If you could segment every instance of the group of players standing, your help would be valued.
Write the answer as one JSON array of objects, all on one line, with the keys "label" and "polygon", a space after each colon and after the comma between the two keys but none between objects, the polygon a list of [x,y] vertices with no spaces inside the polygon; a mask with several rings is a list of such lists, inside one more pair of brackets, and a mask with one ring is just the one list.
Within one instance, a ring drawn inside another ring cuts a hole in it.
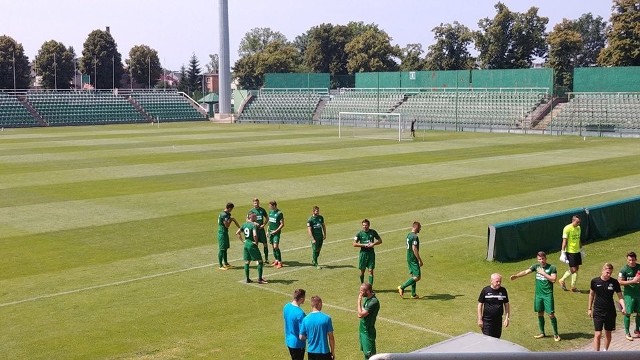
[{"label": "group of players standing", "polygon": [[[594,328],[593,349],[598,352],[601,347],[602,329],[605,331],[604,351],[608,350],[611,342],[612,332],[615,328],[617,311],[613,296],[617,295],[622,313],[624,317],[623,321],[626,339],[632,341],[640,336],[640,267],[637,263],[637,256],[633,251],[626,254],[626,263],[618,273],[618,279],[611,277],[613,266],[610,262],[603,265],[600,276],[592,279],[590,285],[587,314],[593,320]],[[526,269],[510,276],[511,281],[534,272],[536,276],[535,281],[534,310],[538,316],[538,325],[540,332],[533,337],[539,339],[546,337],[544,312],[548,314],[551,323],[555,341],[561,341],[554,306],[553,285],[557,279],[557,270],[555,266],[548,263],[546,254],[540,250],[537,254],[537,263]],[[482,289],[478,301],[478,324],[482,330],[483,334],[499,338],[501,334],[503,324],[506,328],[509,324],[510,309],[507,290],[501,286],[502,276],[496,273],[491,275],[491,284]],[[579,292],[576,286],[578,271],[584,255],[581,242],[580,218],[574,214],[571,223],[565,226],[563,230],[560,261],[567,263],[569,268],[558,281],[564,291]],[[636,313],[633,337],[630,329],[630,315]],[[571,288],[567,288],[565,280],[571,276]],[[624,296],[620,287],[624,285]]]}]

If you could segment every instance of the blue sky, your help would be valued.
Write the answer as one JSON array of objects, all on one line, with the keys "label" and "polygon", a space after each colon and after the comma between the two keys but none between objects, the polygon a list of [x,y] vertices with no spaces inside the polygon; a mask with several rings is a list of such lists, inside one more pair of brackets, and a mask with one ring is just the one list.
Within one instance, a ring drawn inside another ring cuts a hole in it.
[{"label": "blue sky", "polygon": [[[124,60],[133,46],[145,44],[157,50],[163,66],[176,71],[195,53],[202,65],[209,60],[208,54],[218,53],[219,44],[218,21],[219,0],[54,0],[0,0],[0,35],[9,35],[22,45],[31,61],[45,41],[54,40],[73,47],[79,56],[87,36],[91,31],[109,26]],[[254,27],[267,27],[281,32],[290,40],[321,23],[343,24],[354,21],[377,24],[393,38],[392,42],[401,46],[411,43],[421,43],[425,49],[434,42],[431,30],[442,23],[457,21],[473,29],[477,29],[478,20],[487,17],[494,18],[496,0],[329,0],[314,1],[303,0],[229,0],[229,10],[231,65],[238,59],[237,51],[241,38]],[[538,14],[549,18],[548,31],[564,18],[575,19],[589,12],[608,21],[611,14],[611,0],[502,0],[512,11],[523,12],[533,6],[540,8]]]}]

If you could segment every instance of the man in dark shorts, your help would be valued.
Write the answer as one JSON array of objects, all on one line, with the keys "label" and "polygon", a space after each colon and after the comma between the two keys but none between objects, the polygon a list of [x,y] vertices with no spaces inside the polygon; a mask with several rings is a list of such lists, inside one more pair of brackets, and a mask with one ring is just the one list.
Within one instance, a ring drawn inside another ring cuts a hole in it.
[{"label": "man in dark shorts", "polygon": [[[491,337],[500,338],[502,331],[502,326],[508,327],[509,323],[510,310],[508,294],[506,289],[501,286],[502,276],[495,272],[491,277],[490,285],[483,288],[479,296],[477,312],[478,325],[481,329],[483,334]],[[504,323],[502,319],[503,313],[505,316]]]},{"label": "man in dark shorts", "polygon": [[607,351],[611,342],[612,332],[615,328],[616,320],[616,308],[613,299],[614,293],[617,294],[623,314],[625,313],[625,304],[620,285],[617,279],[611,277],[613,269],[613,265],[606,262],[602,268],[601,276],[591,280],[588,307],[588,315],[593,319],[595,334],[594,332],[593,346],[595,351],[600,351],[600,342],[603,327],[605,331],[605,341],[604,350]]}]

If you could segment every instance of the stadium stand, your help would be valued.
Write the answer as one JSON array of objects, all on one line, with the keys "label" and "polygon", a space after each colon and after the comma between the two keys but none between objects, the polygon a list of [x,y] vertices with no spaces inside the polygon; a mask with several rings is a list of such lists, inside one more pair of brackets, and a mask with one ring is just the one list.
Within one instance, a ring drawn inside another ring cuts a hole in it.
[{"label": "stadium stand", "polygon": [[593,93],[576,93],[570,94],[570,101],[564,106],[562,111],[552,120],[551,130],[558,133],[607,132],[614,132],[623,135],[627,133],[638,133],[640,129],[640,93],[591,92]]},{"label": "stadium stand", "polygon": [[252,94],[244,105],[238,121],[243,122],[289,123],[310,123],[312,119],[320,101],[321,94],[327,92],[327,89],[308,89],[263,89]]},{"label": "stadium stand", "polygon": [[341,89],[338,93],[333,94],[321,113],[320,118],[327,120],[337,120],[340,112],[363,112],[378,113],[391,112],[403,102],[405,98],[405,93],[397,89],[380,89],[380,92],[375,89]]},{"label": "stadium stand", "polygon": [[0,92],[0,127],[28,127],[39,126],[38,122],[29,112],[21,102],[16,95]]},{"label": "stadium stand", "polygon": [[196,109],[196,105],[189,99],[175,91],[134,91],[130,94],[132,100],[136,103],[150,116],[155,120],[170,121],[186,121],[203,120],[207,118],[206,111],[201,111]]}]

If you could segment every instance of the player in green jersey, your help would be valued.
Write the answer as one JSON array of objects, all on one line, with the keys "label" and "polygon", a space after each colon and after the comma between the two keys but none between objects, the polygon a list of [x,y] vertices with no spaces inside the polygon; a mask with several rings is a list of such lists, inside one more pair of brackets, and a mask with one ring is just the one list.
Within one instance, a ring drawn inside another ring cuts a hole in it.
[{"label": "player in green jersey", "polygon": [[308,233],[311,238],[312,256],[312,265],[318,269],[322,269],[321,268],[318,263],[318,259],[320,252],[322,248],[323,242],[326,238],[326,228],[323,216],[320,215],[320,211],[318,206],[314,206],[312,210],[312,216],[308,219],[307,223],[307,227]]},{"label": "player in green jersey", "polygon": [[571,292],[578,292],[576,285],[579,267],[582,263],[581,244],[581,236],[580,219],[576,214],[572,218],[572,222],[563,228],[562,243],[561,249],[562,257],[566,258],[567,263],[569,264],[569,268],[561,278],[560,277],[559,283],[562,289],[566,291],[565,279],[571,276]]},{"label": "player in green jersey", "polygon": [[372,356],[376,354],[376,332],[375,325],[377,316],[380,308],[380,304],[374,292],[370,283],[361,284],[357,301],[357,315],[360,320],[359,325],[359,331],[360,349],[364,355],[364,359],[368,359]]},{"label": "player in green jersey", "polygon": [[375,264],[375,255],[374,246],[381,245],[382,240],[376,230],[370,228],[370,222],[368,219],[364,219],[361,224],[363,230],[359,231],[354,237],[353,246],[360,248],[359,257],[360,283],[364,283],[364,275],[365,269],[369,269],[369,284],[373,285]]},{"label": "player in green jersey", "polygon": [[411,291],[412,295],[411,298],[418,299],[419,297],[416,292],[416,284],[421,278],[421,272],[420,267],[424,266],[419,251],[419,238],[417,234],[421,231],[421,226],[420,222],[414,221],[413,223],[411,232],[407,235],[406,240],[407,249],[406,256],[407,263],[409,270],[410,278],[404,283],[397,288],[401,298],[403,298],[405,288],[411,286]]},{"label": "player in green jersey", "polygon": [[535,272],[535,284],[534,311],[537,312],[538,318],[539,334],[533,337],[537,339],[546,337],[544,328],[545,324],[544,312],[548,313],[552,326],[555,341],[560,341],[561,339],[558,333],[557,326],[557,319],[555,315],[553,291],[553,284],[557,278],[557,271],[555,266],[547,263],[547,257],[545,253],[541,251],[537,253],[537,263],[527,269],[510,276],[510,281],[526,275]]},{"label": "player in green jersey", "polygon": [[284,216],[282,212],[277,208],[277,202],[273,199],[270,203],[270,211],[268,217],[269,226],[268,228],[269,240],[273,248],[273,254],[275,259],[274,264],[275,267],[280,268],[282,267],[281,257],[281,253],[279,245],[280,241],[281,231],[285,224],[284,221]]},{"label": "player in green jersey", "polygon": [[619,273],[618,278],[620,285],[624,286],[623,292],[624,296],[625,310],[623,321],[626,339],[632,341],[633,338],[630,332],[631,314],[636,313],[634,337],[640,337],[640,266],[637,262],[637,256],[635,252],[629,252],[627,255],[627,264],[623,266]]},{"label": "player in green jersey", "polygon": [[244,270],[247,284],[253,282],[249,276],[249,265],[251,261],[257,261],[258,283],[266,285],[267,281],[263,279],[263,261],[258,246],[258,240],[256,220],[256,214],[250,211],[247,216],[247,220],[235,233],[244,244],[243,253],[243,260],[245,261]]},{"label": "player in green jersey", "polygon": [[253,198],[253,208],[249,211],[256,214],[257,233],[258,237],[258,242],[263,244],[263,248],[265,261],[266,264],[269,264],[269,250],[267,242],[267,238],[265,228],[267,224],[268,220],[268,214],[266,210],[260,206],[260,200],[257,198]]},{"label": "player in green jersey", "polygon": [[230,202],[226,204],[224,211],[219,214],[218,219],[218,240],[219,250],[218,254],[219,266],[220,270],[226,270],[232,266],[228,263],[227,254],[227,250],[229,249],[230,245],[228,229],[231,223],[235,223],[238,228],[240,227],[239,223],[231,216],[231,212],[235,205]]}]

